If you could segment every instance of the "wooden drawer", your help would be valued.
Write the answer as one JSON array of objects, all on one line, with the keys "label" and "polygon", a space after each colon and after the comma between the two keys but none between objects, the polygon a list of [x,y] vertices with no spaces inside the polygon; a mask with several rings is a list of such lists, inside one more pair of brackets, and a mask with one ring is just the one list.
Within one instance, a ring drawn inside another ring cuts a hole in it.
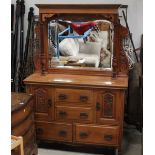
[{"label": "wooden drawer", "polygon": [[15,125],[12,129],[12,134],[16,136],[21,136],[25,135],[27,131],[31,128],[34,122],[33,119],[34,121],[34,116],[32,112],[25,120],[16,126]]},{"label": "wooden drawer", "polygon": [[59,121],[63,121],[70,122],[74,121],[75,122],[79,122],[92,123],[93,121],[93,109],[89,107],[88,108],[80,107],[73,107],[57,106],[56,109],[56,120]]},{"label": "wooden drawer", "polygon": [[72,142],[72,125],[70,124],[57,123],[43,122],[36,122],[36,129],[37,137],[38,139],[53,140],[63,141]]},{"label": "wooden drawer", "polygon": [[30,100],[32,101],[25,106],[25,107],[18,110],[12,112],[11,119],[11,126],[13,127],[19,123],[19,124],[32,112],[33,100]]},{"label": "wooden drawer", "polygon": [[92,143],[108,145],[118,145],[118,140],[119,130],[118,126],[107,126],[101,125],[103,126],[89,125],[84,125],[76,124],[75,130],[76,130],[75,134],[76,132],[75,140],[76,142],[85,143]]},{"label": "wooden drawer", "polygon": [[93,101],[93,94],[92,90],[88,90],[74,89],[64,89],[56,88],[55,91],[55,101],[58,102],[60,103],[58,104],[62,104],[63,101],[63,104],[69,104],[77,102],[77,104],[86,105],[91,104]]}]

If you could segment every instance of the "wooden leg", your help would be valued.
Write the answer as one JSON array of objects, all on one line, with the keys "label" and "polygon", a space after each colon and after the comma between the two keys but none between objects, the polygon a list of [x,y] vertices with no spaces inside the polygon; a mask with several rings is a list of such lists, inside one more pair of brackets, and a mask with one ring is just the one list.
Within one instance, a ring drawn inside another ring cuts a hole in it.
[{"label": "wooden leg", "polygon": [[118,149],[118,155],[122,155],[122,151],[121,147],[119,148]]},{"label": "wooden leg", "polygon": [[115,155],[122,155],[122,150],[118,148],[116,148],[115,151]]},{"label": "wooden leg", "polygon": [[118,155],[118,148],[116,148],[115,151],[115,155]]}]

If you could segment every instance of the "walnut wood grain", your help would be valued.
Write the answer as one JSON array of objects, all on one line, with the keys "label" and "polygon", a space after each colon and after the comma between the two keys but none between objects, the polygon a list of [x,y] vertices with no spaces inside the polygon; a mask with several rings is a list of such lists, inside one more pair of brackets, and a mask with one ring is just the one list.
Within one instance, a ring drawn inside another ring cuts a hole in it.
[{"label": "walnut wood grain", "polygon": [[37,155],[37,149],[35,133],[34,119],[33,106],[33,95],[31,95],[24,93],[20,93],[12,92],[11,95],[11,133],[16,136],[23,136],[24,150],[25,155]]},{"label": "walnut wood grain", "polygon": [[11,126],[13,127],[17,125],[22,123],[32,112],[33,108],[33,101],[30,101],[30,103],[23,107],[19,110],[18,111],[16,107],[16,111],[12,112],[11,122]]},{"label": "walnut wood grain", "polygon": [[29,116],[23,123],[18,125],[19,126],[14,126],[12,129],[12,134],[18,136],[24,135],[30,127],[31,125],[32,127],[33,123],[34,117],[32,113],[29,115]]},{"label": "walnut wood grain", "polygon": [[34,124],[26,133],[23,137],[23,143],[25,147],[29,142],[30,141],[34,141],[35,144],[34,134],[35,136],[35,129]]},{"label": "walnut wood grain", "polygon": [[25,107],[29,102],[32,98],[32,94],[20,93],[12,92],[11,95],[11,111],[13,114],[16,110],[20,110],[20,109]]}]

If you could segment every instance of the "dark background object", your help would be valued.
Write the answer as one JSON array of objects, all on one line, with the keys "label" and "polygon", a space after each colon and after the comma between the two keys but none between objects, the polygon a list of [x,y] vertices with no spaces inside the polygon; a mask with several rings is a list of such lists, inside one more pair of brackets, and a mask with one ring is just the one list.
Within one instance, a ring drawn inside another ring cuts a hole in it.
[{"label": "dark background object", "polygon": [[137,64],[136,62],[135,65],[133,69],[129,71],[129,85],[128,94],[127,105],[126,109],[127,115],[125,119],[127,123],[135,125],[139,131],[142,131],[143,125],[143,37],[142,35],[141,41],[140,54],[140,60]]},{"label": "dark background object", "polygon": [[15,28],[13,36],[12,46],[11,51],[12,49],[11,54],[11,78],[13,81],[12,86],[12,90],[15,90],[15,82],[16,70],[17,66],[16,65],[18,53],[17,49],[18,51],[18,33],[19,29],[18,31],[19,27],[20,13],[21,10],[20,1],[18,0],[16,2],[16,13],[15,22],[16,20],[15,24]]},{"label": "dark background object", "polygon": [[134,44],[130,30],[128,24],[127,19],[125,15],[125,13],[126,12],[122,11],[125,23],[126,23],[126,26],[129,32],[129,36],[133,47],[133,51],[135,54],[136,60],[138,63],[138,57],[136,51],[135,53],[135,48]]},{"label": "dark background object", "polygon": [[[14,30],[14,4],[11,4],[11,68],[12,70],[12,65],[13,51],[13,44]],[[11,74],[11,91],[13,88],[14,90],[13,85],[13,79],[12,78],[13,78]],[[11,73],[12,73],[12,72],[11,71]]]},{"label": "dark background object", "polygon": [[34,11],[33,7],[30,7],[30,9],[28,15],[28,26],[26,40],[25,46],[24,57],[24,64],[25,66],[27,62],[28,50],[29,44],[30,30],[31,32],[32,19],[34,15],[33,11]]},{"label": "dark background object", "polygon": [[20,17],[21,15],[20,20],[20,45],[19,58],[19,62],[18,60],[19,65],[18,72],[19,72],[18,77],[18,90],[19,92],[23,92],[22,85],[22,79],[23,81],[21,74],[22,76],[22,71],[24,66],[23,65],[23,59],[24,45],[24,21],[25,7],[24,2],[25,4],[24,0],[21,0],[20,5],[21,3],[21,10]]},{"label": "dark background object", "polygon": [[14,4],[11,4],[11,31],[13,31],[14,23]]},{"label": "dark background object", "polygon": [[[32,55],[32,62],[33,60],[33,48],[32,44],[33,28],[34,28],[32,24],[33,22],[33,15],[34,17],[33,10],[34,10],[31,6],[28,15],[28,27],[26,40],[25,49],[24,51],[24,23],[25,7],[24,0],[17,0],[16,3],[16,9],[15,26],[14,25],[14,6],[12,3],[11,8],[11,13],[11,46],[12,44],[11,51],[11,91],[20,92],[25,92],[25,86],[23,82],[24,78],[26,78],[28,70],[27,72],[27,70],[34,67],[31,64],[31,67],[29,64],[29,55]],[[13,30],[14,26],[15,28],[14,32]],[[28,66],[30,66],[30,67],[28,69]]]},{"label": "dark background object", "polygon": [[25,86],[23,82],[23,80],[30,74],[28,74],[33,67],[32,64],[30,67],[29,61],[30,63],[29,59],[34,59],[29,57],[29,56],[34,54],[32,54],[33,52],[33,47],[32,45],[33,39],[32,39],[34,31],[33,32],[34,27],[33,25],[34,15],[33,11],[34,11],[33,7],[30,7],[28,15],[28,26],[26,39],[25,48],[24,52],[22,66],[24,67],[22,67],[20,80],[21,80],[20,86],[21,88],[21,92],[25,92]]}]

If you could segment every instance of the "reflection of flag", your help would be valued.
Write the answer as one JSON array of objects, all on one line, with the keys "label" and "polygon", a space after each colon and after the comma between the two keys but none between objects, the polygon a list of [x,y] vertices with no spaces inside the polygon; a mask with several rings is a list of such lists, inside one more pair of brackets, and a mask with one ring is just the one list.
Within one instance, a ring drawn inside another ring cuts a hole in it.
[{"label": "reflection of flag", "polygon": [[96,22],[86,22],[82,23],[78,24],[80,23],[76,24],[77,23],[70,23],[70,24],[74,31],[76,31],[79,35],[83,35],[87,30],[91,29],[91,28],[96,26]]}]

